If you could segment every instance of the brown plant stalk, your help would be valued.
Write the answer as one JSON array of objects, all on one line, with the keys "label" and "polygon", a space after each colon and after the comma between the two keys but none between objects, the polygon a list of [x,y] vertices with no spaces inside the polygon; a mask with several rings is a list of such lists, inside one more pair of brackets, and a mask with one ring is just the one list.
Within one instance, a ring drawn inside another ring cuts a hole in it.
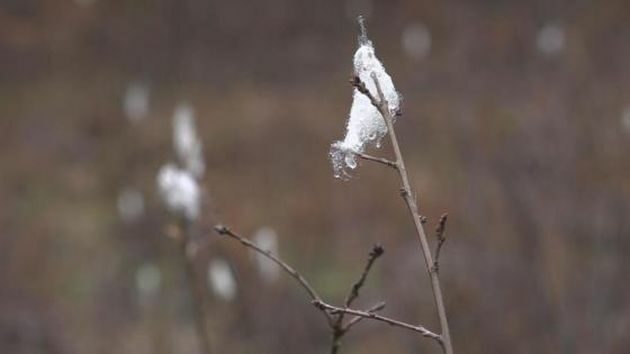
[{"label": "brown plant stalk", "polygon": [[374,97],[360,78],[355,76],[351,81],[352,85],[360,92],[368,97],[373,106],[377,109],[383,118],[386,124],[388,133],[395,155],[395,160],[392,164],[383,162],[389,160],[371,157],[367,158],[365,154],[357,154],[359,157],[370,161],[382,163],[395,168],[398,172],[401,183],[400,193],[406,205],[412,219],[423,256],[427,272],[430,278],[433,295],[440,322],[441,330],[441,340],[445,354],[453,354],[453,350],[448,322],[439,278],[437,261],[434,261],[420,215],[418,213],[418,209],[416,201],[413,196],[403,156],[398,141],[394,125],[394,121],[395,115],[401,115],[399,111],[392,113],[389,108],[376,75],[373,72],[371,76],[375,84],[377,90],[378,98]]}]

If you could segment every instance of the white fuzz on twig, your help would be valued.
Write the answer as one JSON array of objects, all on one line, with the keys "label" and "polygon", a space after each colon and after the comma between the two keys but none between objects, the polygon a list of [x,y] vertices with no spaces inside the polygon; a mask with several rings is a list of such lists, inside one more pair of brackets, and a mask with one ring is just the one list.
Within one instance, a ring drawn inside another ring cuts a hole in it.
[{"label": "white fuzz on twig", "polygon": [[188,170],[194,177],[199,178],[203,175],[205,168],[202,151],[202,143],[197,135],[194,117],[194,112],[191,106],[187,104],[179,104],[175,110],[173,118],[173,135],[174,147],[177,157],[186,170]]},{"label": "white fuzz on twig", "polygon": [[[254,243],[263,250],[268,251],[275,255],[278,255],[278,237],[276,232],[272,229],[268,227],[263,227],[256,232],[253,238]],[[252,255],[255,256],[256,263],[262,278],[267,282],[273,282],[279,277],[280,269],[277,264],[258,252],[252,252]]]},{"label": "white fuzz on twig", "polygon": [[158,174],[157,181],[160,195],[167,208],[173,213],[182,216],[189,220],[194,220],[198,218],[200,209],[200,190],[196,180],[188,171],[179,168],[172,164],[166,164],[160,170]]},{"label": "white fuzz on twig", "polygon": [[230,300],[235,297],[237,289],[236,283],[231,269],[227,262],[219,259],[215,259],[210,262],[208,266],[208,283],[211,290],[218,296],[225,300]]},{"label": "white fuzz on twig", "polygon": [[[354,169],[357,165],[355,152],[363,153],[367,145],[372,144],[380,148],[380,141],[388,131],[384,119],[368,98],[355,88],[353,95],[353,100],[347,125],[345,140],[335,142],[332,146],[330,154],[336,178],[348,178],[347,168]],[[376,56],[372,42],[368,40],[362,28],[363,32],[359,40],[359,47],[354,55],[354,73],[365,85],[372,95],[378,99],[379,95],[372,74],[376,76],[388,105],[388,109],[392,112],[396,112],[399,108],[400,102],[400,96],[396,91],[392,80],[379,60]]]}]

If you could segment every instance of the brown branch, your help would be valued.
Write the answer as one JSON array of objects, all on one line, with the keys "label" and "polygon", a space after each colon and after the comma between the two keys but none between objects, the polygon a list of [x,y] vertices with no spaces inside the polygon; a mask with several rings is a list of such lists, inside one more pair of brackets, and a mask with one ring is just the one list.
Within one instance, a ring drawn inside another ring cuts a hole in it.
[{"label": "brown branch", "polygon": [[[380,244],[375,244],[369,254],[365,267],[359,278],[353,285],[344,302],[344,307],[347,308],[358,298],[360,289],[362,288],[374,263],[384,253],[384,249]],[[342,312],[338,314],[332,328],[333,335],[331,345],[331,354],[336,354],[341,344],[341,340],[351,326],[344,326],[343,323],[345,313]]]},{"label": "brown branch", "polygon": [[[366,318],[364,317],[358,316],[354,316],[342,329],[346,332],[350,330],[349,329]],[[366,312],[370,313],[379,311],[385,308],[386,304],[385,302],[380,302],[375,305],[367,310]]]},{"label": "brown branch", "polygon": [[442,247],[446,240],[444,235],[445,233],[448,214],[444,213],[440,218],[438,224],[436,228],[436,232],[437,244],[435,254],[435,258],[433,266],[433,272],[439,272],[439,260],[440,254]]},{"label": "brown branch", "polygon": [[443,345],[443,341],[441,336],[420,325],[414,325],[387,317],[379,315],[373,312],[369,312],[351,309],[349,308],[343,308],[330,305],[321,301],[317,300],[313,301],[313,305],[320,309],[328,312],[333,315],[343,313],[353,315],[386,323],[396,327],[402,328],[419,333],[423,336],[435,340],[441,345]]},{"label": "brown branch", "polygon": [[392,168],[397,169],[397,164],[393,161],[389,160],[385,158],[377,157],[362,153],[354,151],[352,151],[352,153],[365,160],[366,160],[382,164]]},{"label": "brown branch", "polygon": [[[243,245],[268,258],[279,266],[299,284],[308,294],[313,301],[321,301],[321,298],[315,290],[303,276],[293,268],[269,251],[261,248],[252,242],[231,230],[227,227],[222,225],[216,225],[214,228],[218,234],[228,236],[238,241]],[[328,313],[322,310],[328,321],[329,325],[332,325],[333,321],[332,316]]]},{"label": "brown branch", "polygon": [[384,254],[384,248],[379,244],[375,244],[369,254],[367,263],[360,277],[357,281],[352,287],[351,291],[348,295],[345,301],[345,307],[350,307],[353,302],[359,295],[359,291],[363,286],[372,267],[372,266],[377,259]]},{"label": "brown branch", "polygon": [[352,85],[360,92],[367,96],[370,100],[372,104],[379,112],[382,116],[386,124],[390,139],[396,158],[396,164],[398,173],[402,184],[401,193],[413,221],[418,239],[425,262],[426,269],[430,277],[433,295],[441,325],[443,349],[445,354],[453,354],[453,350],[451,341],[449,328],[439,279],[438,272],[432,271],[434,263],[426,234],[424,230],[422,221],[418,214],[418,208],[415,200],[412,196],[412,191],[404,161],[393,124],[394,120],[394,115],[398,115],[399,111],[393,113],[389,110],[387,102],[375,73],[372,73],[371,77],[375,84],[378,97],[378,101],[366,87],[365,83],[355,76],[352,81]]}]

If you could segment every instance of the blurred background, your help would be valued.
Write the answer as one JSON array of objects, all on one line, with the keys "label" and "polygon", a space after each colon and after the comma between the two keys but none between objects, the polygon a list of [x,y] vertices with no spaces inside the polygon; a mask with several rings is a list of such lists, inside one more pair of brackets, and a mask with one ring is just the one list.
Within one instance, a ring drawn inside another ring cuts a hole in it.
[{"label": "blurred background", "polygon": [[[0,353],[199,353],[190,298],[176,240],[167,236],[172,219],[161,207],[154,180],[161,165],[172,159],[171,116],[182,103],[194,109],[205,153],[204,209],[198,230],[206,235],[196,263],[200,275],[209,269],[207,297],[212,338],[218,353],[327,353],[330,335],[323,319],[291,279],[270,269],[233,241],[213,235],[210,226],[219,221],[248,236],[264,240],[302,272],[328,301],[340,304],[374,243],[381,242],[387,251],[376,265],[356,307],[365,308],[382,299],[388,304],[384,314],[439,329],[432,296],[410,220],[399,196],[397,174],[381,166],[362,162],[350,181],[335,180],[328,156],[330,144],[343,137],[352,94],[349,83],[357,34],[356,16],[363,13],[378,54],[404,97],[404,115],[397,123],[402,149],[430,232],[442,212],[448,212],[447,242],[442,254],[441,275],[456,353],[625,353],[630,345],[630,157],[630,4],[623,0],[592,1],[272,0],[1,0],[0,11]],[[439,353],[434,343],[412,334],[367,320],[345,338],[342,353]],[[372,155],[392,156],[388,143]]]}]

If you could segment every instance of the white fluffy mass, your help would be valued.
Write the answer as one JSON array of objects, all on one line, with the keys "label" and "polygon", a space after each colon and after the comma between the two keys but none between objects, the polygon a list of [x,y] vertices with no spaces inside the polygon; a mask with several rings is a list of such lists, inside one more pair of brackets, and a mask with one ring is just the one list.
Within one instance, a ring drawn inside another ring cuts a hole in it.
[{"label": "white fluffy mass", "polygon": [[232,300],[236,294],[237,286],[231,268],[224,260],[216,259],[211,261],[208,267],[208,282],[211,290],[218,296],[226,300]]},{"label": "white fluffy mass", "polygon": [[[254,242],[258,247],[275,255],[278,255],[278,237],[276,232],[272,229],[268,227],[263,227],[256,232],[253,238]],[[268,282],[273,282],[279,277],[280,269],[277,264],[258,252],[252,252],[256,260],[257,267],[263,279]]]},{"label": "white fluffy mass", "polygon": [[157,181],[160,196],[167,208],[173,213],[184,217],[190,220],[197,219],[200,211],[200,191],[196,180],[187,170],[181,169],[173,164],[166,164],[160,170],[158,174]]},{"label": "white fluffy mass", "polygon": [[[363,153],[367,145],[372,144],[379,147],[380,141],[387,132],[387,128],[384,119],[378,111],[371,103],[370,99],[354,88],[353,99],[344,140],[335,142],[332,146],[330,154],[336,178],[348,178],[347,168],[353,169],[357,167],[355,152]],[[378,99],[378,92],[371,74],[375,74],[391,112],[399,110],[400,100],[399,95],[396,91],[392,80],[381,63],[376,56],[372,42],[363,37],[354,56],[354,74],[360,78],[372,95]]]},{"label": "white fluffy mass", "polygon": [[175,151],[179,160],[185,168],[197,178],[202,176],[205,170],[205,165],[202,152],[203,147],[201,141],[196,133],[196,128],[194,118],[194,112],[191,106],[187,104],[179,104],[175,110],[173,118],[173,138]]}]

